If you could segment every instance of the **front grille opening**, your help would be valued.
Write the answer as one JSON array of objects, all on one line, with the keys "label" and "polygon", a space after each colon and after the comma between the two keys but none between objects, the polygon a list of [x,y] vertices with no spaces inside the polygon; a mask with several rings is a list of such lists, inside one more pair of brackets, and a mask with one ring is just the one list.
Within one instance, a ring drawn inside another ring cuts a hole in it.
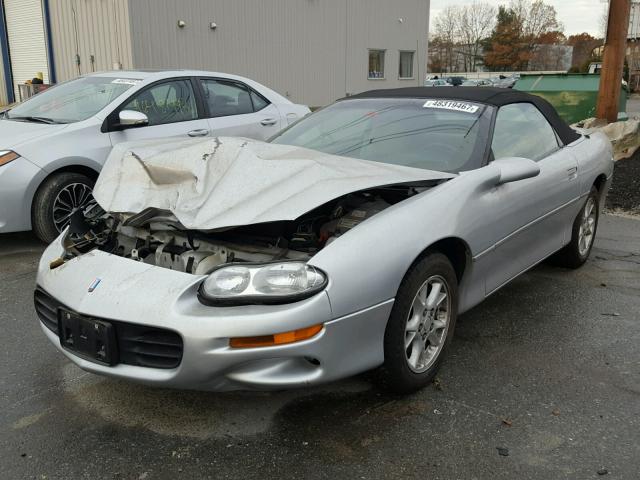
[{"label": "front grille opening", "polygon": [[[183,341],[179,334],[171,330],[99,318],[110,323],[114,326],[119,354],[119,359],[118,363],[151,368],[170,369],[178,367],[181,361],[183,352]],[[67,308],[38,286],[34,294],[34,303],[37,314],[40,320],[46,327],[57,335],[58,331],[58,308]]]},{"label": "front grille opening", "polygon": [[320,365],[320,361],[316,358],[312,357],[305,356],[307,357],[304,357],[306,361],[315,366],[319,366]]},{"label": "front grille opening", "polygon": [[41,289],[39,288],[35,290],[34,297],[35,310],[40,320],[46,327],[57,335],[58,333],[58,325],[57,312],[60,305],[56,300]]},{"label": "front grille opening", "polygon": [[182,357],[183,345],[181,338],[176,332],[132,324],[119,323],[116,328],[121,363],[143,366],[154,368],[174,368],[179,365]]}]

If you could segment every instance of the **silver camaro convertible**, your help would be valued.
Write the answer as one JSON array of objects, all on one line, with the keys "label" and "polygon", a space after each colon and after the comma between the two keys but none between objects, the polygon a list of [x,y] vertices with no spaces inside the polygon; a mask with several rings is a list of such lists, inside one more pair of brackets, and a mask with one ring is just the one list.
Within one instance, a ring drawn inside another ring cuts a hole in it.
[{"label": "silver camaro convertible", "polygon": [[588,259],[596,232],[599,213],[612,177],[612,148],[605,135],[582,135],[567,126],[548,103],[537,97],[510,90],[459,87],[455,89],[415,88],[367,92],[341,100],[299,121],[266,143],[231,137],[123,144],[113,149],[93,192],[99,206],[73,215],[69,228],[46,249],[39,267],[34,303],[45,334],[60,351],[86,371],[160,386],[213,390],[290,388],[330,381],[376,368],[381,384],[404,393],[428,384],[437,372],[453,335],[457,316],[549,256],[562,266],[577,268]]}]

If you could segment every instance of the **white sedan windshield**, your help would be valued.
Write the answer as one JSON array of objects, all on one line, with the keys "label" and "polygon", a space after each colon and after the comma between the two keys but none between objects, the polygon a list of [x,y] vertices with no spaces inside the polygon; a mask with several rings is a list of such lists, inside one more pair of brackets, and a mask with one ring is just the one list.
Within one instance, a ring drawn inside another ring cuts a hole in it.
[{"label": "white sedan windshield", "polygon": [[84,120],[94,115],[119,96],[138,82],[138,80],[128,79],[119,79],[108,77],[82,77],[53,87],[39,94],[10,110],[6,118],[17,120],[40,121],[46,123],[70,123]]}]

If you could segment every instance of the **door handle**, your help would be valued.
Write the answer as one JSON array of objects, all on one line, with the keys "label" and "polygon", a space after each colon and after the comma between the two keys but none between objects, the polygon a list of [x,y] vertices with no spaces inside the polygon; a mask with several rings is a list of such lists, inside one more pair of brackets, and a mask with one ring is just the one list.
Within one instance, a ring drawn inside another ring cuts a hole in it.
[{"label": "door handle", "polygon": [[209,134],[209,130],[207,129],[197,129],[188,132],[188,136],[193,137],[197,137],[206,136]]},{"label": "door handle", "polygon": [[577,167],[572,167],[566,170],[569,178],[572,179],[576,177],[577,175]]},{"label": "door handle", "polygon": [[271,118],[266,118],[268,119],[264,119],[259,123],[264,126],[272,126],[276,124],[277,123],[277,119]]}]

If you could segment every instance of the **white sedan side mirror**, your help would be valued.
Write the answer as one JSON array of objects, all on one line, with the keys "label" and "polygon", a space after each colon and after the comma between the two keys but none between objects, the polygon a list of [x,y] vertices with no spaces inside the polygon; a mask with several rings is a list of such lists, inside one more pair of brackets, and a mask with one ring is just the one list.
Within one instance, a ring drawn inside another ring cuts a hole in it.
[{"label": "white sedan side mirror", "polygon": [[123,110],[119,112],[119,122],[121,127],[138,127],[148,125],[149,121],[147,116],[144,113],[132,110]]}]

